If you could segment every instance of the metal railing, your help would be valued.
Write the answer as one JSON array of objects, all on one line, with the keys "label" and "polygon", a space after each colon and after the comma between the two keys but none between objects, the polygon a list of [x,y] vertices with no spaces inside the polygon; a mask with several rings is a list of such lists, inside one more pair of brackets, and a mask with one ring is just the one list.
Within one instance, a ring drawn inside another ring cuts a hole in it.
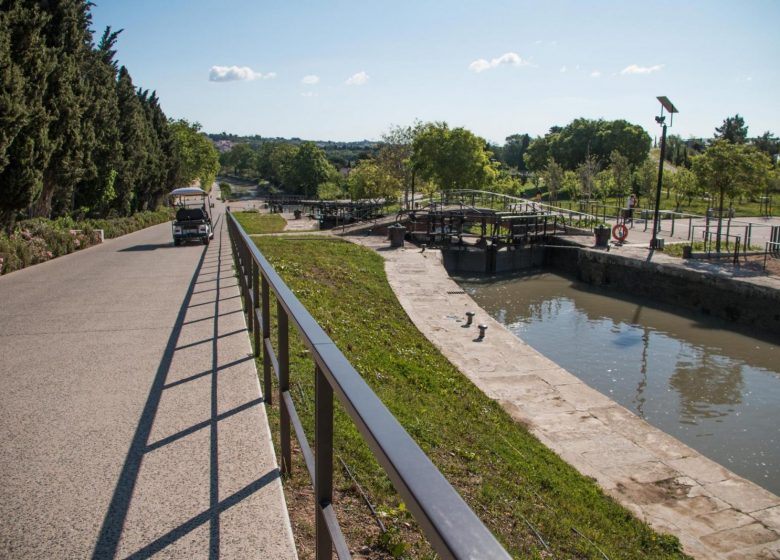
[{"label": "metal railing", "polygon": [[[339,559],[351,557],[333,509],[333,403],[335,395],[416,520],[435,551],[443,558],[511,558],[508,554],[380,400],[271,266],[234,217],[229,212],[227,221],[240,289],[257,358],[262,346],[264,398],[267,405],[271,404],[273,391],[271,373],[276,373],[280,408],[280,451],[282,472],[289,475],[291,468],[291,426],[294,431],[314,487],[315,506],[316,556],[318,560],[330,558],[334,547]],[[289,326],[292,321],[314,361],[315,391],[314,415],[315,421],[315,443],[313,453],[289,390]],[[272,345],[270,304],[272,291],[277,303],[277,351]]]}]

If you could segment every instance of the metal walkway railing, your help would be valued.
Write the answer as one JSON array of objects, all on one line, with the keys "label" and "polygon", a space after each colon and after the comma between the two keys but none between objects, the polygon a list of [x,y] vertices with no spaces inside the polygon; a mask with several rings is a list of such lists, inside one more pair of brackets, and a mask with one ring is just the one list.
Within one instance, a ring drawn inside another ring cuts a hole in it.
[{"label": "metal walkway railing", "polygon": [[[511,558],[508,554],[380,400],[275,271],[233,216],[229,213],[227,222],[248,324],[254,338],[255,356],[259,355],[262,346],[264,398],[267,405],[271,404],[273,392],[271,370],[275,371],[280,409],[280,451],[282,473],[289,473],[291,466],[291,427],[293,428],[314,486],[317,560],[330,558],[334,547],[339,559],[352,557],[333,510],[333,395],[337,398],[413,515],[433,548],[443,558]],[[291,320],[314,361],[315,389],[315,446],[312,452],[289,391],[289,324]],[[273,291],[277,302],[277,351],[271,343],[270,296]]]}]

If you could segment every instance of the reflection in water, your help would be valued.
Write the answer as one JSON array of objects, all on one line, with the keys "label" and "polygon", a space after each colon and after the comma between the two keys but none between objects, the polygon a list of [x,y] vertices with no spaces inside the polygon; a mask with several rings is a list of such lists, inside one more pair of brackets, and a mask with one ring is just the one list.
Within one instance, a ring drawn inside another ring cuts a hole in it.
[{"label": "reflection in water", "polygon": [[740,404],[744,385],[742,377],[742,365],[731,361],[721,356],[706,354],[695,348],[689,353],[685,345],[681,345],[676,368],[670,379],[670,386],[681,396],[680,422],[695,424],[698,418],[714,418],[734,413],[736,407],[730,405]]},{"label": "reflection in water", "polygon": [[780,347],[726,329],[727,324],[719,321],[670,313],[639,299],[614,298],[607,291],[598,291],[552,274],[543,275],[497,280],[487,283],[462,281],[463,288],[490,314],[529,344],[593,387],[612,398],[656,426],[731,469],[776,493],[780,493],[780,424],[774,421],[780,397]]}]

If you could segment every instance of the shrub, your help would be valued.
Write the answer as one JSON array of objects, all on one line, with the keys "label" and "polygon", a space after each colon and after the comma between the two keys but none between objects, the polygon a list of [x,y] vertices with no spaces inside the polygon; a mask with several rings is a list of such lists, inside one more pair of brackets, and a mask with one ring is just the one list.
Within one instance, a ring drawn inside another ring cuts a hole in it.
[{"label": "shrub", "polygon": [[141,212],[129,217],[106,219],[95,219],[76,221],[69,217],[58,218],[53,220],[37,218],[19,222],[10,236],[4,233],[0,234],[0,257],[3,261],[0,274],[4,274],[52,259],[100,243],[100,237],[97,230],[103,229],[105,238],[113,238],[154,225],[168,221],[172,218],[173,212],[169,207],[156,211]]}]

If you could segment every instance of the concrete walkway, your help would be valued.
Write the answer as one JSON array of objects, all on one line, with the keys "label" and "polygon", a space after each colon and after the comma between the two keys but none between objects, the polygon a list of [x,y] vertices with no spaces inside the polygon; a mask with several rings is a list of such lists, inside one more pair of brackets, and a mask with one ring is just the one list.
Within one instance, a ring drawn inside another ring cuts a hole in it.
[{"label": "concrete walkway", "polygon": [[[445,272],[439,251],[413,247],[388,250],[388,241],[383,236],[357,236],[348,239],[379,251],[387,261],[385,267],[390,285],[412,321],[478,388],[500,403],[513,418],[527,426],[534,435],[582,473],[596,479],[604,491],[659,531],[677,535],[686,552],[699,559],[780,559],[780,498],[727,470],[672,437],[655,428],[532,349],[479,308]],[[488,324],[487,338],[477,343],[476,328],[461,328],[467,310],[477,311],[475,322]]]},{"label": "concrete walkway", "polygon": [[208,248],[195,244],[173,248],[169,224],[160,225],[0,278],[0,558],[147,558],[157,554],[173,558],[296,558],[296,554],[233,269],[221,202],[216,205],[217,232]]}]

